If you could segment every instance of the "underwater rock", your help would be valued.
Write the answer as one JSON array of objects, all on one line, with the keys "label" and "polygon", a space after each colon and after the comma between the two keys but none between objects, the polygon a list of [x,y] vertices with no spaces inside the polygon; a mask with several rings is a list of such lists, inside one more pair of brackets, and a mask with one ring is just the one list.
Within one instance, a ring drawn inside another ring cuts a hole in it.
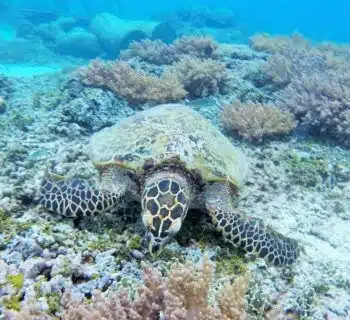
[{"label": "underwater rock", "polygon": [[87,58],[91,58],[95,57],[99,55],[101,51],[97,38],[94,34],[88,32],[81,28],[76,28],[66,33],[62,34],[56,38],[56,48],[59,53],[73,56],[78,57]]},{"label": "underwater rock", "polygon": [[100,13],[93,18],[90,25],[90,29],[98,38],[104,51],[111,57],[116,57],[122,45],[125,49],[130,41],[135,40],[139,40],[145,37],[151,37],[153,30],[158,24],[158,22],[152,21],[145,21],[123,20],[112,14],[108,13]]},{"label": "underwater rock", "polygon": [[152,33],[152,40],[160,40],[168,44],[172,43],[177,37],[176,29],[169,23],[168,22],[165,22],[158,24],[154,29]]},{"label": "underwater rock", "polygon": [[144,259],[145,255],[140,251],[136,249],[132,250],[131,253],[132,257],[133,257],[138,260],[140,260]]},{"label": "underwater rock", "polygon": [[5,262],[0,260],[0,287],[5,284],[7,283],[8,266]]},{"label": "underwater rock", "polygon": [[[63,104],[59,108],[61,115],[60,123],[73,123],[80,127],[80,132],[86,132],[88,133],[95,132],[105,127],[110,126],[117,122],[117,120],[132,114],[134,112],[132,108],[128,107],[125,102],[117,98],[110,92],[94,88],[86,88],[79,92],[79,97],[76,98]],[[53,129],[57,130],[61,127],[56,125]],[[69,130],[67,134],[72,135]]]},{"label": "underwater rock", "polygon": [[45,269],[49,269],[52,267],[52,263],[46,261],[42,258],[41,257],[38,257],[34,258],[30,258],[24,261],[19,267],[19,268],[24,275],[25,278],[34,279],[41,274]]},{"label": "underwater rock", "polygon": [[[8,77],[5,76],[0,73],[0,97],[2,97],[3,101],[4,104],[6,101],[5,99],[9,97],[10,93],[13,92],[12,80],[11,82]],[[6,106],[3,104],[2,108],[4,108]],[[0,108],[1,109],[1,105]],[[1,114],[1,111],[0,112]]]},{"label": "underwater rock", "polygon": [[45,43],[50,44],[55,43],[56,39],[57,38],[65,34],[65,32],[59,24],[53,23],[43,23],[38,26],[36,30],[36,33]]},{"label": "underwater rock", "polygon": [[16,265],[16,266],[20,265],[20,264],[23,260],[23,256],[20,252],[16,251],[12,251],[14,252],[8,253],[5,257],[4,255],[4,260],[5,260],[7,264],[12,265]]},{"label": "underwater rock", "polygon": [[19,38],[24,38],[29,39],[33,38],[38,37],[36,28],[34,24],[29,21],[25,20],[16,28],[16,37]]},{"label": "underwater rock", "polygon": [[41,248],[39,244],[33,239],[29,238],[24,238],[15,244],[15,246],[11,249],[13,250],[21,253],[25,259],[33,257],[41,256],[43,252],[43,248]]},{"label": "underwater rock", "polygon": [[55,24],[59,26],[64,32],[68,32],[74,28],[77,27],[77,20],[73,17],[59,17],[55,22]]},{"label": "underwater rock", "polygon": [[80,263],[81,261],[81,254],[70,254],[65,256],[61,255],[56,258],[52,263],[53,263],[50,275],[53,277],[58,276],[56,275],[70,276],[75,273],[75,276],[79,276],[83,274],[82,269],[82,267]]},{"label": "underwater rock", "polygon": [[5,112],[6,107],[6,103],[3,97],[1,95],[0,98],[0,114]]}]

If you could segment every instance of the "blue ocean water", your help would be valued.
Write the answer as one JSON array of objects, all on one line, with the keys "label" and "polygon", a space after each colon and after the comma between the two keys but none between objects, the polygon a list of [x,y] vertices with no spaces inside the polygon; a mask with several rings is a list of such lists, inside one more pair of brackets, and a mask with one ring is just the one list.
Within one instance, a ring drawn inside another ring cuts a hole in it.
[{"label": "blue ocean water", "polygon": [[61,15],[77,17],[90,17],[101,12],[110,12],[122,17],[133,19],[148,19],[165,12],[170,12],[182,9],[201,7],[206,7],[215,12],[225,10],[233,12],[244,25],[248,33],[267,32],[274,34],[287,34],[297,31],[310,38],[320,41],[324,40],[342,42],[350,42],[350,28],[349,24],[350,14],[350,3],[345,0],[332,1],[328,0],[319,1],[315,0],[302,1],[274,0],[227,1],[221,0],[214,1],[210,0],[202,1],[197,0],[187,1],[181,0],[170,2],[151,0],[145,2],[121,0],[115,1],[101,1],[97,0],[85,1],[48,1],[34,0],[28,1],[1,0],[0,8],[11,7],[10,12],[4,10],[0,11],[2,21],[7,19],[12,10],[32,9],[46,13],[56,13]]}]

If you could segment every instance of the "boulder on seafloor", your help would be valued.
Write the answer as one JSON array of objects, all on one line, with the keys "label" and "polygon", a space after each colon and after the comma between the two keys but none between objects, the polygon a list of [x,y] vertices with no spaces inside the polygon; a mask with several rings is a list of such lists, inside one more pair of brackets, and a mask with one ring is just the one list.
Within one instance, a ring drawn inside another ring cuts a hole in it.
[{"label": "boulder on seafloor", "polygon": [[100,13],[93,18],[90,25],[90,30],[98,38],[103,49],[109,56],[116,57],[122,45],[124,48],[127,42],[136,41],[147,37],[151,38],[153,30],[159,23],[155,21],[124,20],[110,13]]},{"label": "boulder on seafloor", "polygon": [[97,37],[93,34],[88,32],[82,28],[75,28],[68,32],[60,34],[56,39],[56,48],[59,53],[63,54],[67,54],[73,56],[85,58],[93,58],[97,56],[101,53],[101,49]]}]

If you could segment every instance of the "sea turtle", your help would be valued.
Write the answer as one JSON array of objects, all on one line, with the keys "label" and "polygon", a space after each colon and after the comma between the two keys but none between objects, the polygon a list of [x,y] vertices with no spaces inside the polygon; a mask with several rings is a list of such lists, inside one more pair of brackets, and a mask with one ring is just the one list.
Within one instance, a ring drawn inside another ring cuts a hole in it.
[{"label": "sea turtle", "polygon": [[276,265],[293,263],[297,258],[299,249],[295,240],[288,238],[265,226],[260,219],[248,217],[235,210],[231,202],[232,198],[243,184],[247,171],[247,162],[243,153],[232,145],[228,139],[206,119],[189,107],[181,104],[163,104],[135,114],[121,121],[116,125],[104,129],[92,135],[89,145],[89,156],[100,173],[100,182],[95,186],[89,185],[86,181],[76,178],[68,180],[60,180],[49,174],[43,180],[40,195],[40,203],[50,210],[69,217],[89,216],[107,211],[118,205],[122,199],[133,199],[142,203],[142,221],[146,230],[146,238],[149,244],[149,252],[156,256],[180,229],[189,208],[197,208],[199,212],[206,211],[226,241],[249,252],[255,253]]}]

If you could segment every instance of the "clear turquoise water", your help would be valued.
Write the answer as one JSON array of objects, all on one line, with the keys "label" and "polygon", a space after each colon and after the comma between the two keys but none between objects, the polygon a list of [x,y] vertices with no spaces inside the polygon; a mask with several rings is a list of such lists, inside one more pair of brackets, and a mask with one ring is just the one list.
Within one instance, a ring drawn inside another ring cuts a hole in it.
[{"label": "clear turquoise water", "polygon": [[[9,5],[14,9],[21,9],[28,8],[48,12],[55,12],[61,14],[75,16],[92,16],[99,12],[105,11],[117,14],[125,18],[140,19],[147,19],[160,13],[191,7],[206,6],[214,11],[218,9],[232,10],[237,14],[248,33],[260,32],[281,33],[290,33],[294,31],[298,31],[315,40],[330,40],[338,42],[350,42],[350,2],[345,0],[332,1],[328,0],[307,0],[303,1],[277,0],[234,1],[214,0],[201,1],[197,0],[185,1],[186,0],[170,1],[151,0],[145,1],[132,1],[128,0],[108,1],[93,0],[85,1],[51,0],[47,1],[39,0],[0,0],[0,6]],[[0,19],[9,18],[8,14]]]}]

